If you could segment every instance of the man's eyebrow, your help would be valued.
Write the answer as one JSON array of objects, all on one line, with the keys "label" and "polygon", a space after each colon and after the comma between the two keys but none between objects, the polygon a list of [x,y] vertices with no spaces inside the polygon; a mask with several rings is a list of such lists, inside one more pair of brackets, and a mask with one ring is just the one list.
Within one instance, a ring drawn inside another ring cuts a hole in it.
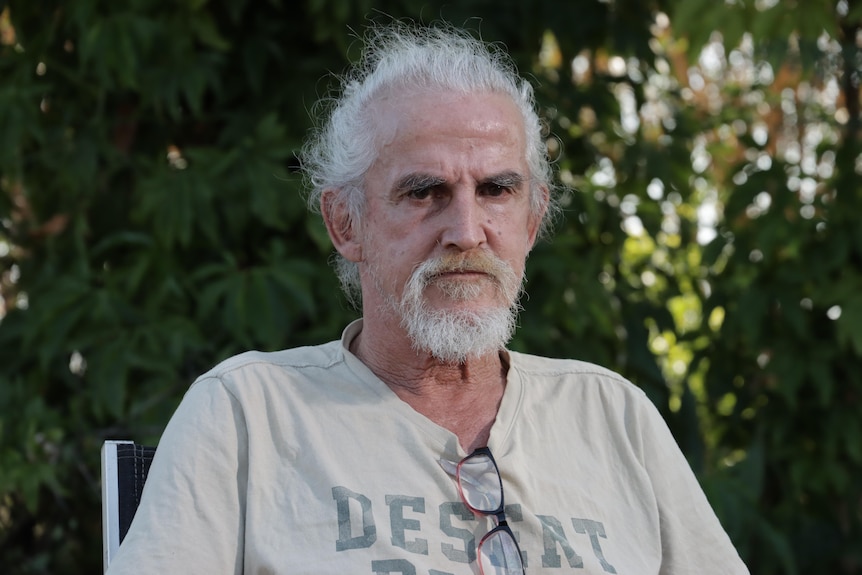
[{"label": "man's eyebrow", "polygon": [[423,173],[411,173],[396,181],[393,189],[396,193],[421,190],[445,184],[446,180],[443,178]]},{"label": "man's eyebrow", "polygon": [[514,171],[507,171],[496,174],[494,174],[483,179],[481,183],[495,185],[503,187],[519,187],[527,178],[523,175]]}]

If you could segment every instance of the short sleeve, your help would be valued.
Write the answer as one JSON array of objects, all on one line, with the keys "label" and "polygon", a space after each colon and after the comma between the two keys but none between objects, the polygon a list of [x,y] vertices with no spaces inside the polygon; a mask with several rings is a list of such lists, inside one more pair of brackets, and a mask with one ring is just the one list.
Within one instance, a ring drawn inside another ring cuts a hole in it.
[{"label": "short sleeve", "polygon": [[640,409],[639,426],[642,436],[640,440],[645,466],[651,479],[659,513],[662,554],[660,575],[683,575],[697,573],[701,575],[747,575],[749,572],[715,514],[688,462],[683,455],[669,429],[653,404],[646,399]]},{"label": "short sleeve", "polygon": [[189,389],[161,437],[143,492],[141,502],[130,529],[108,571],[110,575],[150,573],[205,573],[213,575],[242,573],[245,505],[247,478],[247,430],[243,413],[234,398],[218,378],[207,378],[198,381]]}]

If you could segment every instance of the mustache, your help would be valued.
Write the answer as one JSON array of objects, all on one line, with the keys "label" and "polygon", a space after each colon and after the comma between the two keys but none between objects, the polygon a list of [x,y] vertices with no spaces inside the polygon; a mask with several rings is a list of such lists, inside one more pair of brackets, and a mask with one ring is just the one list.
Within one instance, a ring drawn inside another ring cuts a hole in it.
[{"label": "mustache", "polygon": [[504,279],[513,273],[507,263],[490,252],[482,251],[476,251],[467,253],[447,254],[423,262],[416,266],[413,275],[425,286],[432,282],[437,277],[447,273],[468,272],[483,273],[489,276],[498,284],[504,283]]}]

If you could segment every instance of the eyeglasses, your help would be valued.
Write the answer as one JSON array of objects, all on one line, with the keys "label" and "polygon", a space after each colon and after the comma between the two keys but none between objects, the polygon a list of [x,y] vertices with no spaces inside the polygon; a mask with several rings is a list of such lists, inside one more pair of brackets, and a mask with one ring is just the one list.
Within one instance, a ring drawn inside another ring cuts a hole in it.
[{"label": "eyeglasses", "polygon": [[463,501],[472,512],[496,518],[497,526],[486,534],[479,543],[478,550],[480,570],[482,575],[525,575],[520,549],[505,517],[502,481],[497,465],[490,451],[487,447],[477,449],[461,461],[457,466],[455,474],[460,495]]}]

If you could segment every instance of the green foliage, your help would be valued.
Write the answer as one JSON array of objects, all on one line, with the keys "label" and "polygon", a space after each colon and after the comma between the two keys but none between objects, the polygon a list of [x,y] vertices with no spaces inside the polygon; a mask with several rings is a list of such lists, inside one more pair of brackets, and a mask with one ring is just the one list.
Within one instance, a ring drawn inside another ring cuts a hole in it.
[{"label": "green foliage", "polygon": [[[310,124],[308,110],[329,87],[322,74],[340,71],[357,50],[350,29],[360,32],[368,20],[444,18],[506,44],[524,73],[532,75],[552,134],[564,211],[553,236],[530,256],[528,293],[514,348],[552,356],[584,358],[617,369],[643,388],[662,411],[753,573],[862,572],[862,422],[862,230],[855,221],[862,201],[858,183],[858,93],[843,94],[848,118],[810,94],[829,82],[859,88],[855,39],[862,17],[854,3],[810,2],[790,10],[775,2],[479,0],[454,3],[411,0],[237,0],[14,2],[0,15],[0,388],[0,571],[14,575],[95,571],[100,568],[98,453],[103,438],[125,436],[153,444],[191,380],[221,359],[248,348],[275,349],[335,339],[354,313],[343,300],[327,261],[331,247],[319,220],[305,209],[295,155]],[[716,50],[719,37],[724,55],[745,44],[717,72],[697,60],[702,50]],[[787,142],[815,138],[800,160],[787,153]],[[703,209],[715,208],[716,224],[704,226]],[[713,240],[698,238],[704,227],[715,231]]]}]

